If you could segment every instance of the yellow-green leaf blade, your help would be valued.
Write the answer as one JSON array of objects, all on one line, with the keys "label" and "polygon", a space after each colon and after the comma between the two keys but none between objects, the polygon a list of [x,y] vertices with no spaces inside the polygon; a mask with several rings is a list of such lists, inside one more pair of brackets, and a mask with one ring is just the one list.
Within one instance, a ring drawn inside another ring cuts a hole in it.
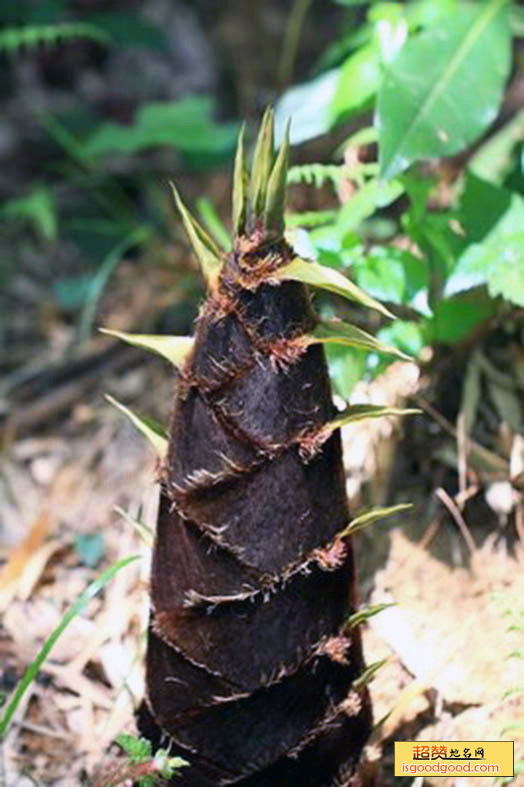
[{"label": "yellow-green leaf blade", "polygon": [[287,173],[289,165],[290,151],[289,133],[290,123],[288,120],[283,141],[269,178],[265,205],[264,220],[266,228],[273,231],[278,235],[283,235],[284,229],[284,213],[287,183]]},{"label": "yellow-green leaf blade", "polygon": [[243,124],[239,134],[235,158],[233,182],[232,219],[234,234],[238,236],[244,233],[247,211],[247,202],[248,180],[245,146],[245,124]]},{"label": "yellow-green leaf blade", "polygon": [[320,322],[316,327],[312,333],[303,338],[308,344],[319,343],[335,343],[367,350],[383,353],[395,355],[405,360],[413,360],[411,357],[395,347],[385,344],[370,334],[357,327],[339,320],[333,320]]},{"label": "yellow-green leaf blade", "polygon": [[300,282],[327,290],[368,307],[379,311],[389,318],[394,317],[386,307],[364,292],[356,285],[346,277],[335,269],[302,259],[297,257],[290,263],[280,268],[272,275],[279,280],[292,280]]},{"label": "yellow-green leaf blade", "polygon": [[267,190],[270,173],[273,166],[274,113],[273,107],[268,107],[265,112],[262,120],[254,151],[251,175],[250,188],[250,193],[253,216],[257,219],[262,216],[264,209]]},{"label": "yellow-green leaf blade", "polygon": [[340,537],[345,537],[350,535],[373,524],[377,521],[404,511],[410,510],[414,505],[410,503],[404,503],[388,507],[378,507],[365,512],[351,520],[347,527],[341,532]]},{"label": "yellow-green leaf blade", "polygon": [[420,414],[421,410],[412,408],[402,409],[380,405],[360,404],[362,405],[351,405],[339,413],[336,418],[326,424],[325,429],[334,430],[348,424],[371,418],[377,418],[387,416],[400,416]]},{"label": "yellow-green leaf blade", "polygon": [[139,415],[106,393],[106,398],[110,403],[127,416],[133,425],[151,444],[155,450],[159,458],[163,459],[167,452],[168,441],[166,432],[160,424],[153,419]]},{"label": "yellow-green leaf blade", "polygon": [[194,342],[193,337],[140,334],[132,334],[110,329],[101,328],[100,332],[113,336],[122,340],[129,344],[154,352],[170,361],[178,368],[182,366],[193,348]]},{"label": "yellow-green leaf blade", "polygon": [[222,266],[223,261],[221,253],[216,244],[205,230],[194,218],[190,213],[184,204],[174,184],[171,183],[174,199],[183,221],[184,226],[192,247],[201,265],[205,278],[210,284],[214,284],[218,279]]}]

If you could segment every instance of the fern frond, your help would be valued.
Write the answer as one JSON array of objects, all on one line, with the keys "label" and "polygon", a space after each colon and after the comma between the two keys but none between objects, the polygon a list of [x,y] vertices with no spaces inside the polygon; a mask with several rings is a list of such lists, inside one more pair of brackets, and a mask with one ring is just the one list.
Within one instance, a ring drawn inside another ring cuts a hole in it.
[{"label": "fern frond", "polygon": [[6,28],[0,32],[0,51],[14,53],[23,48],[33,48],[44,45],[56,45],[65,41],[82,37],[102,43],[109,43],[111,39],[107,32],[92,24],[84,22],[64,22],[52,24],[29,26],[17,28]]},{"label": "fern frond", "polygon": [[316,163],[300,165],[291,167],[288,172],[287,180],[288,184],[295,184],[304,183],[308,185],[313,185],[317,188],[321,188],[325,182],[332,182],[336,187],[342,178],[347,177],[348,173],[348,168],[344,165],[327,165]]}]

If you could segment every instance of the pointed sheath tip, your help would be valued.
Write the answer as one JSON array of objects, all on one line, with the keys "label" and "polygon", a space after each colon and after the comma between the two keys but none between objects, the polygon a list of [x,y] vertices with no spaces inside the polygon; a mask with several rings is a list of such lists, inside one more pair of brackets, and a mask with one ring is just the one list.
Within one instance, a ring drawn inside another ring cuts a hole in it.
[{"label": "pointed sheath tip", "polygon": [[175,202],[180,214],[187,234],[194,252],[198,259],[207,282],[212,285],[217,282],[222,266],[222,260],[220,251],[215,243],[201,225],[196,221],[184,204],[174,183],[169,181],[173,194]]},{"label": "pointed sheath tip", "polygon": [[253,158],[250,185],[251,211],[255,221],[263,217],[269,180],[274,163],[273,147],[274,143],[274,110],[272,106],[268,106],[262,120],[257,138]]},{"label": "pointed sheath tip", "polygon": [[243,123],[239,132],[236,151],[234,167],[233,183],[232,206],[232,218],[233,230],[236,236],[242,235],[245,230],[245,225],[247,210],[247,179],[248,181],[245,147],[245,140],[246,124]]},{"label": "pointed sheath tip", "polygon": [[289,165],[290,149],[289,135],[290,123],[288,119],[282,143],[270,175],[267,190],[264,214],[264,223],[267,230],[274,232],[279,236],[282,236],[284,231],[284,214],[287,189],[287,173]]}]

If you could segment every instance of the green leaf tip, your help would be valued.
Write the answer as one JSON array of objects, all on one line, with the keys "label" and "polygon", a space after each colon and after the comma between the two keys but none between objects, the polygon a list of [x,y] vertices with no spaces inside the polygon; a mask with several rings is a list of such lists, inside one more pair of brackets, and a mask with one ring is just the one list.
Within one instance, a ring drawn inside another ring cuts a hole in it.
[{"label": "green leaf tip", "polygon": [[245,144],[245,124],[243,124],[239,133],[234,166],[233,189],[232,208],[233,228],[235,235],[239,236],[244,233],[247,213],[247,202],[248,180],[247,166]]},{"label": "green leaf tip", "polygon": [[168,441],[166,432],[160,424],[153,419],[138,415],[110,395],[106,394],[105,397],[107,401],[127,416],[133,425],[151,444],[155,450],[159,458],[163,459],[167,452]]},{"label": "green leaf tip", "polygon": [[170,183],[176,205],[181,215],[184,226],[192,247],[198,259],[207,282],[211,285],[216,283],[221,270],[223,261],[221,252],[213,240],[209,235],[190,213],[184,204],[175,185]]},{"label": "green leaf tip", "polygon": [[279,236],[283,235],[284,229],[284,214],[287,184],[287,174],[289,166],[290,152],[290,143],[289,139],[290,121],[288,121],[282,143],[269,177],[265,202],[264,218],[264,222],[266,229],[273,231]]},{"label": "green leaf tip", "polygon": [[120,339],[132,345],[154,352],[170,361],[173,364],[180,369],[190,353],[194,344],[194,340],[192,337],[161,335],[133,334],[105,328],[99,328],[100,332]]},{"label": "green leaf tip", "polygon": [[379,311],[389,318],[394,319],[394,315],[382,304],[364,292],[348,278],[335,269],[297,257],[275,272],[275,278],[282,280],[292,280],[300,282],[327,290],[367,307]]},{"label": "green leaf tip", "polygon": [[270,174],[273,167],[274,111],[273,107],[268,107],[264,113],[255,147],[251,173],[250,190],[252,217],[256,220],[263,217]]}]

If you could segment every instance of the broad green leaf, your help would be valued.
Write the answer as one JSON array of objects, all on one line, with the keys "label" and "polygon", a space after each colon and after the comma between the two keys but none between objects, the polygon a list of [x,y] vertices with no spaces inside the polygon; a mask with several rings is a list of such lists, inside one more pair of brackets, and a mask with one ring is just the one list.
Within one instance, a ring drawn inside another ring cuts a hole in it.
[{"label": "broad green leaf", "polygon": [[427,320],[424,327],[427,342],[431,344],[438,343],[451,344],[465,339],[470,336],[474,329],[496,314],[497,307],[496,302],[481,289],[475,289],[444,299],[436,304],[432,318]]},{"label": "broad green leaf", "polygon": [[351,55],[345,62],[341,69],[335,95],[331,106],[331,110],[334,121],[346,117],[350,114],[359,111],[367,102],[371,100],[377,91],[381,77],[380,54],[378,46],[374,41]]},{"label": "broad green leaf", "polygon": [[425,345],[423,329],[419,323],[412,321],[395,320],[394,322],[380,329],[377,335],[378,339],[396,348],[400,351],[407,354],[408,357],[417,358],[419,354]]},{"label": "broad green leaf", "polygon": [[113,153],[130,153],[158,146],[167,146],[176,148],[185,154],[209,154],[217,156],[225,156],[230,154],[234,148],[237,126],[233,124],[220,125],[214,122],[212,115],[213,107],[210,97],[204,96],[192,96],[176,102],[160,102],[145,104],[140,107],[132,125],[120,125],[112,123],[103,123],[84,145],[82,153],[85,157],[95,157]]},{"label": "broad green leaf", "polygon": [[470,173],[467,178],[458,218],[465,232],[465,246],[447,282],[445,291],[447,295],[485,283],[492,297],[501,295],[516,305],[524,306],[524,198],[481,179]]},{"label": "broad green leaf", "polygon": [[524,108],[485,142],[481,146],[469,162],[468,166],[471,172],[483,179],[500,185],[511,167],[513,150],[519,142],[524,142]]},{"label": "broad green leaf", "polygon": [[281,280],[290,280],[299,281],[306,284],[328,290],[370,308],[378,310],[386,316],[391,318],[395,317],[383,305],[365,293],[347,278],[336,270],[316,263],[307,261],[297,257],[291,263],[278,269],[275,273],[275,277]]},{"label": "broad green leaf", "polygon": [[396,179],[386,183],[376,179],[367,182],[350,197],[340,209],[338,221],[339,227],[345,231],[357,228],[362,222],[373,214],[377,209],[386,207],[399,198],[404,192],[404,188],[401,182]]},{"label": "broad green leaf", "polygon": [[387,406],[362,404],[363,405],[351,405],[339,413],[336,418],[326,424],[324,428],[328,431],[333,431],[348,424],[371,418],[377,418],[387,416],[400,416],[420,414],[421,410],[412,408],[402,409]]},{"label": "broad green leaf", "polygon": [[412,360],[410,357],[395,347],[389,346],[383,343],[368,333],[357,327],[339,320],[334,320],[319,323],[311,334],[305,336],[302,340],[308,344],[321,343],[335,343],[382,353],[397,355],[397,356],[406,360]]},{"label": "broad green leaf", "polygon": [[[339,536],[345,537],[365,528],[379,520],[398,513],[409,510],[414,506],[410,502],[389,507],[381,507],[372,509],[354,518]],[[399,414],[420,413],[419,409],[414,411],[403,411]]]},{"label": "broad green leaf", "polygon": [[425,295],[428,285],[428,273],[426,261],[419,258],[402,249],[391,246],[372,246],[364,256],[357,258],[351,266],[351,273],[360,287],[374,297],[395,304],[407,304],[426,312]]},{"label": "broad green leaf", "polygon": [[310,81],[292,88],[285,92],[276,105],[275,128],[275,139],[278,146],[283,139],[287,122],[291,118],[290,141],[293,146],[308,140],[327,133],[333,125],[331,106],[336,92],[339,76],[339,69],[333,69]]},{"label": "broad green leaf", "polygon": [[168,360],[178,368],[182,366],[191,351],[195,340],[191,337],[138,334],[131,334],[115,330],[100,328],[100,332],[109,335],[114,336],[132,345],[152,351],[160,355]]},{"label": "broad green leaf", "polygon": [[193,249],[200,263],[207,282],[211,285],[215,284],[219,276],[223,262],[220,250],[204,229],[199,225],[189,212],[182,201],[175,186],[172,182],[171,185],[176,205],[181,215],[185,229]]},{"label": "broad green leaf", "polygon": [[24,219],[32,223],[42,236],[49,240],[56,238],[57,232],[57,218],[55,201],[52,193],[48,188],[42,186],[34,189],[28,196],[11,200],[7,202],[2,206],[1,211],[5,216],[15,219]]},{"label": "broad green leaf", "polygon": [[166,432],[160,424],[153,419],[147,417],[139,416],[131,410],[108,394],[104,396],[109,402],[127,416],[136,429],[149,441],[155,450],[159,458],[163,459],[167,452],[168,441]]},{"label": "broad green leaf", "polygon": [[455,12],[442,18],[437,25],[414,36],[409,40],[387,71],[379,90],[377,106],[377,121],[379,132],[379,156],[381,177],[390,178],[407,168],[414,160],[451,155],[465,148],[479,136],[496,117],[511,62],[510,36],[507,0],[488,0],[482,3],[460,5]]},{"label": "broad green leaf", "polygon": [[367,360],[369,356],[368,351],[358,349],[336,344],[329,343],[325,345],[325,353],[328,360],[328,365],[330,377],[333,387],[337,394],[346,400],[349,398],[355,386],[362,378],[365,373]]},{"label": "broad green leaf", "polygon": [[108,584],[119,571],[136,560],[141,556],[130,556],[112,565],[107,569],[81,593],[71,607],[69,607],[61,619],[58,625],[44,643],[38,654],[28,667],[18,684],[9,703],[0,718],[0,742],[4,739],[10,725],[13,716],[23,696],[28,688],[35,679],[57,641],[68,626],[86,607],[91,600]]}]

